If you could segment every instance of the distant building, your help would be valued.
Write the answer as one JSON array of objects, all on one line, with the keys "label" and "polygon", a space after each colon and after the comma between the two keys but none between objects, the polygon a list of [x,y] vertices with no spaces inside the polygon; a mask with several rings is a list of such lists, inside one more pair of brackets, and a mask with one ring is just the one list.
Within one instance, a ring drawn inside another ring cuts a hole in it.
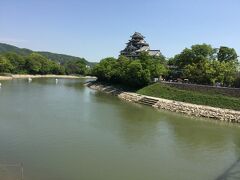
[{"label": "distant building", "polygon": [[149,44],[144,40],[145,37],[140,33],[139,32],[135,32],[131,37],[131,38],[127,44],[126,48],[120,52],[120,55],[123,55],[127,57],[134,58],[138,57],[141,53],[142,52],[148,52],[149,55],[154,56],[160,56],[161,54],[160,50],[150,50]]}]

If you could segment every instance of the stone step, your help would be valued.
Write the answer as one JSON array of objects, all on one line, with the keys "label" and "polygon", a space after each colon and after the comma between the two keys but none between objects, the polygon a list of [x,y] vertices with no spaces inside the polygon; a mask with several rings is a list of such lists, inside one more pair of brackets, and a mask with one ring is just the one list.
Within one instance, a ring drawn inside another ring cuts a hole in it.
[{"label": "stone step", "polygon": [[139,101],[147,102],[151,102],[155,103],[159,101],[158,100],[148,99],[140,99]]},{"label": "stone step", "polygon": [[159,102],[157,101],[159,100],[150,98],[144,97],[139,100],[140,101],[144,101],[155,102]]},{"label": "stone step", "polygon": [[147,105],[152,106],[158,102],[158,101],[159,100],[150,98],[144,97],[138,101],[138,103]]},{"label": "stone step", "polygon": [[111,93],[114,95],[118,95],[123,92],[119,90],[116,90]]},{"label": "stone step", "polygon": [[149,104],[153,105],[157,103],[157,102],[144,101],[137,101],[140,103],[145,104]]},{"label": "stone step", "polygon": [[156,103],[151,103],[138,101],[139,104],[144,104],[145,105],[152,106]]}]

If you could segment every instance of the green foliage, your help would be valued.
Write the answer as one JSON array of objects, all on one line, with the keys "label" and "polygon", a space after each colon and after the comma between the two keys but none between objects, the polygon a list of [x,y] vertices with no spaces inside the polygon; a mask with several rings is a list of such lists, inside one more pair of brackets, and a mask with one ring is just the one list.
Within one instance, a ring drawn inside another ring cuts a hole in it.
[{"label": "green foliage", "polygon": [[226,61],[224,62],[233,61],[237,61],[237,57],[238,57],[236,52],[235,49],[222,46],[221,46],[218,53],[217,52],[217,57],[219,61]]},{"label": "green foliage", "polygon": [[78,60],[76,61],[69,61],[64,64],[64,66],[66,74],[78,74],[85,75],[87,72],[87,68],[85,62],[82,60]]},{"label": "green foliage", "polygon": [[12,71],[13,67],[9,60],[5,57],[4,56],[0,56],[0,73],[10,73]]},{"label": "green foliage", "polygon": [[[41,55],[35,53],[31,54],[28,58],[27,56],[26,63],[26,68],[30,74],[36,74],[40,73],[41,67],[41,62],[43,57]],[[38,58],[40,58],[40,61],[38,61]]]},{"label": "green foliage", "polygon": [[113,58],[106,58],[102,60],[101,61],[101,62],[94,67],[92,72],[93,74],[94,75],[98,77],[98,80],[103,81],[115,83],[119,83],[134,87],[142,87],[149,84],[153,78],[157,77],[157,78],[161,75],[166,75],[168,71],[166,66],[166,62],[164,57],[158,57],[158,58],[150,56],[145,53],[144,53],[137,59],[130,60],[127,57],[121,56],[117,59]]},{"label": "green foliage", "polygon": [[28,49],[19,48],[11,45],[0,43],[0,73],[27,74],[25,73],[34,74],[82,74],[80,75],[90,74],[90,69],[85,65],[92,66],[94,63],[90,63],[83,58],[80,58],[66,55],[47,52],[35,52]]},{"label": "green foliage", "polygon": [[8,59],[12,66],[12,68],[11,72],[17,74],[15,73],[24,72],[25,65],[26,61],[24,57],[15,53],[9,52],[5,54],[6,59]]},{"label": "green foliage", "polygon": [[225,108],[229,109],[240,110],[240,99],[238,98],[226,96],[220,94],[204,92],[198,92],[187,90],[183,90],[179,89],[163,84],[159,83],[155,83],[155,84],[150,85],[139,90],[136,92],[141,94],[150,96],[163,98],[173,100],[185,102],[202,105],[206,105],[216,107]]},{"label": "green foliage", "polygon": [[174,65],[178,66],[179,68],[183,68],[188,65],[191,64],[195,63],[195,64],[213,57],[213,55],[215,51],[211,46],[206,44],[201,44],[203,45],[194,45],[190,48],[192,49],[185,48],[180,54],[176,55],[172,61],[172,62],[176,63]]},{"label": "green foliage", "polygon": [[237,77],[234,82],[234,86],[238,88],[240,88],[240,77]]},{"label": "green foliage", "polygon": [[102,59],[100,63],[95,66],[94,67],[92,71],[92,73],[98,77],[98,80],[107,81],[111,81],[109,80],[113,79],[114,73],[115,69],[114,71],[114,67],[116,64],[116,59],[112,57],[107,57],[109,58]]},{"label": "green foliage", "polygon": [[0,73],[27,74],[25,73],[32,74],[79,74],[84,75],[89,71],[84,61],[83,60],[73,61],[66,62],[63,66],[59,63],[52,61],[48,59],[44,56],[40,54],[36,53],[32,53],[26,56],[20,55],[12,52],[8,52],[1,55],[0,56]]},{"label": "green foliage", "polygon": [[236,76],[237,69],[239,65],[237,59],[237,54],[233,48],[224,47],[220,47],[220,49],[213,48],[209,45],[203,44],[201,45],[192,45],[191,49],[185,48],[181,53],[177,55],[168,62],[169,66],[175,66],[171,70],[169,78],[175,78],[189,79],[190,83],[204,84],[208,84],[213,85],[217,82],[225,86],[233,86]]},{"label": "green foliage", "polygon": [[0,51],[1,55],[3,53],[12,52],[16,53],[20,55],[24,55],[23,56],[31,54],[32,52],[31,50],[23,48],[19,48],[15,46],[7,44],[1,43],[0,44]]},{"label": "green foliage", "polygon": [[81,58],[73,56],[61,54],[54,53],[48,52],[44,52],[38,51],[40,52],[36,52],[42,55],[50,60],[57,62],[61,64],[66,64],[68,62],[75,61],[73,62],[77,61],[80,61],[89,66],[92,67],[95,63],[88,62],[85,58]]},{"label": "green foliage", "polygon": [[50,61],[50,70],[51,74],[57,74],[61,75],[62,74],[66,74],[65,71],[65,67],[59,64],[52,61]]},{"label": "green foliage", "polygon": [[127,70],[125,76],[126,82],[127,84],[139,87],[141,87],[150,83],[150,73],[149,69],[143,69],[141,62],[138,60],[134,60],[136,61],[132,61],[127,67]]}]

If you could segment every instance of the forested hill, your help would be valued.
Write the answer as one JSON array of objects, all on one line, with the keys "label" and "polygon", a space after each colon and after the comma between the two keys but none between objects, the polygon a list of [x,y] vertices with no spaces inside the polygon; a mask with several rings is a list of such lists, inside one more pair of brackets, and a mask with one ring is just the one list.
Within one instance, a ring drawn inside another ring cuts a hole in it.
[{"label": "forested hill", "polygon": [[53,61],[57,62],[64,63],[68,61],[75,61],[79,60],[84,61],[87,65],[91,66],[95,64],[91,62],[88,62],[86,59],[78,57],[62,54],[53,53],[51,52],[33,51],[29,49],[24,48],[20,48],[15,46],[3,43],[0,43],[0,53],[10,52],[14,52],[21,55],[28,55],[34,52],[38,53]]},{"label": "forested hill", "polygon": [[1,43],[0,44],[0,53],[10,52],[14,52],[21,55],[27,55],[33,52],[34,51],[32,51],[28,49],[23,48],[19,48],[15,46],[7,44]]}]

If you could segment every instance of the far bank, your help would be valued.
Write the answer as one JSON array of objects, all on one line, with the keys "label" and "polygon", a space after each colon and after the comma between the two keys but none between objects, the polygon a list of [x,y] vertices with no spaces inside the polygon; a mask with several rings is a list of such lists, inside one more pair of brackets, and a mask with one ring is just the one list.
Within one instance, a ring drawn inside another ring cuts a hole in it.
[{"label": "far bank", "polygon": [[20,79],[37,78],[58,78],[62,79],[60,78],[67,79],[76,79],[80,78],[91,79],[95,79],[95,77],[91,76],[85,76],[69,75],[56,75],[52,74],[42,75],[38,75],[22,74],[15,74],[11,75],[5,76],[0,76],[0,80],[7,80]]}]

